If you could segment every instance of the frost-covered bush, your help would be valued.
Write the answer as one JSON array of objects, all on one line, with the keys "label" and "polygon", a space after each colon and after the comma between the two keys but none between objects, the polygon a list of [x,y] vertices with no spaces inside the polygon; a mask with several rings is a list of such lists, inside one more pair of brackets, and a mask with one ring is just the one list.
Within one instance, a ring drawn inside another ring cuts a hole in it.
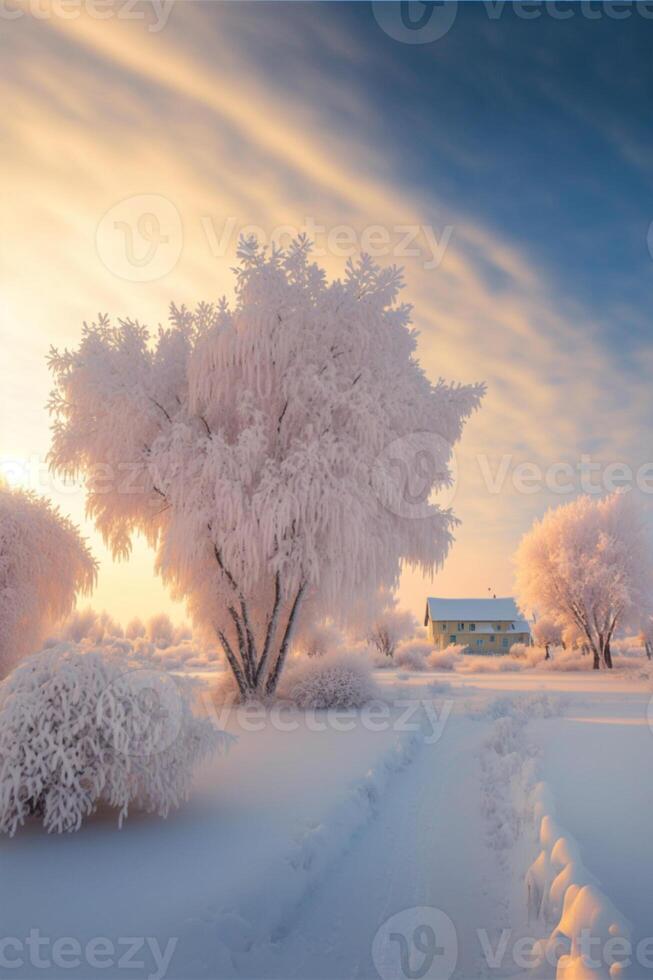
[{"label": "frost-covered bush", "polygon": [[337,624],[330,620],[312,621],[302,625],[294,645],[295,649],[309,656],[323,656],[330,651],[341,648],[344,641],[343,631]]},{"label": "frost-covered bush", "polygon": [[128,624],[125,631],[126,637],[130,639],[144,638],[146,635],[146,629],[145,625],[139,617],[134,617]]},{"label": "frost-covered bush", "polygon": [[288,670],[279,694],[304,709],[353,708],[359,707],[378,696],[378,690],[374,680],[371,661],[367,658],[355,653],[343,652],[319,657],[307,658],[298,661]]},{"label": "frost-covered bush", "polygon": [[493,673],[516,672],[528,669],[529,665],[526,660],[521,660],[506,656],[478,655],[480,656],[467,656],[462,660],[458,667],[459,672],[464,673]]},{"label": "frost-covered bush", "polygon": [[188,797],[194,766],[211,752],[225,748],[232,738],[192,712],[192,687],[164,671],[153,671],[126,657],[97,650],[81,653],[71,645],[62,644],[27,659],[0,686],[0,832],[12,834],[31,814],[40,817],[48,833],[78,830],[84,818],[93,813],[101,801],[118,809],[120,825],[131,805],[164,816]]},{"label": "frost-covered bush", "polygon": [[432,646],[420,638],[412,638],[412,639],[404,641],[397,646],[393,659],[395,665],[403,670],[416,671],[423,671],[428,669],[427,658],[432,651]]},{"label": "frost-covered bush", "polygon": [[36,650],[56,621],[69,614],[74,604],[76,593],[90,591],[95,581],[96,565],[85,543],[81,538],[76,527],[45,500],[31,493],[10,490],[0,483],[0,679],[24,656]]},{"label": "frost-covered bush", "polygon": [[435,670],[455,670],[467,648],[466,646],[459,644],[451,644],[442,650],[432,650],[428,657],[427,663],[428,669]]},{"label": "frost-covered bush", "polygon": [[147,635],[150,640],[156,646],[164,649],[173,644],[174,640],[175,629],[169,616],[164,613],[159,613],[150,618],[147,629]]}]

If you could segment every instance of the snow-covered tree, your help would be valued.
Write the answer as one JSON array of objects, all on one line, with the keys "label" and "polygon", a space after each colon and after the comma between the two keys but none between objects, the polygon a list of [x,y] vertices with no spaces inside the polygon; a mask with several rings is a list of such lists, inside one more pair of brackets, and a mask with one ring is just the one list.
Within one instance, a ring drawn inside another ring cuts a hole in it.
[{"label": "snow-covered tree", "polygon": [[653,659],[653,620],[650,615],[644,617],[644,619],[640,626],[640,630],[638,636],[642,646],[644,647],[648,660]]},{"label": "snow-covered tree", "polygon": [[169,616],[165,613],[159,613],[150,618],[147,628],[147,634],[149,639],[156,646],[163,649],[173,644],[175,629]]},{"label": "snow-covered tree", "polygon": [[533,638],[536,645],[544,648],[547,653],[545,659],[550,659],[550,650],[552,646],[560,645],[562,642],[562,631],[559,623],[550,616],[539,616],[533,626]]},{"label": "snow-covered tree", "polygon": [[393,658],[398,644],[413,633],[417,625],[415,618],[411,613],[396,607],[390,607],[385,610],[374,624],[368,635],[368,640],[382,656]]},{"label": "snow-covered tree", "polygon": [[0,831],[12,835],[28,816],[40,816],[47,831],[74,831],[102,802],[119,809],[119,823],[127,816],[130,805],[166,816],[171,808],[178,806],[189,794],[194,766],[210,752],[227,747],[232,737],[216,729],[208,719],[194,715],[191,706],[194,694],[187,684],[167,672],[149,670],[123,656],[92,649],[81,653],[71,644],[62,644],[24,660],[0,686]]},{"label": "snow-covered tree", "polygon": [[0,677],[4,676],[24,656],[37,648],[56,621],[69,613],[74,605],[76,594],[90,591],[95,583],[96,564],[76,527],[45,500],[29,492],[14,490],[0,484]]},{"label": "snow-covered tree", "polygon": [[[106,317],[85,328],[77,351],[50,352],[55,384],[51,402],[54,424],[51,464],[58,473],[86,476],[89,512],[116,557],[128,555],[133,534],[140,531],[157,550],[156,567],[176,597],[185,598],[196,623],[213,626],[242,695],[275,692],[299,616],[340,618],[355,596],[396,585],[402,566],[430,572],[442,562],[451,544],[455,516],[427,498],[450,483],[449,458],[466,419],[478,406],[484,387],[429,382],[416,359],[416,333],[409,328],[410,308],[398,302],[402,279],[398,269],[381,270],[367,257],[348,265],[343,279],[328,283],[322,270],[309,262],[309,244],[300,239],[289,250],[267,253],[251,241],[241,243],[235,306],[202,304],[194,311],[171,307],[171,325],[152,338],[146,327],[128,319],[113,327]],[[415,486],[407,486],[406,460],[419,451],[420,508],[414,508]],[[424,434],[431,438],[431,451],[424,449]]]},{"label": "snow-covered tree", "polygon": [[134,617],[128,624],[125,630],[126,638],[133,639],[141,638],[146,636],[146,626],[139,617]]},{"label": "snow-covered tree", "polygon": [[632,493],[617,492],[599,500],[584,495],[567,504],[548,511],[522,539],[517,552],[517,599],[523,609],[554,620],[563,632],[570,631],[580,634],[593,654],[595,668],[612,666],[610,643],[616,629],[641,620],[650,609],[653,596],[653,566],[651,560],[651,548],[642,513]]}]

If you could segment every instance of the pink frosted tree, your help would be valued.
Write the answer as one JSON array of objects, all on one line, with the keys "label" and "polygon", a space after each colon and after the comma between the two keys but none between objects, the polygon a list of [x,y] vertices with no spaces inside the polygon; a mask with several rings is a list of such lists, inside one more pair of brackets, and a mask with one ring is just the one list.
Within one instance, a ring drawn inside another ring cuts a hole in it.
[{"label": "pink frosted tree", "polygon": [[[195,622],[214,629],[242,696],[275,692],[299,617],[339,618],[355,597],[397,583],[402,564],[432,571],[444,558],[452,541],[453,513],[427,501],[430,493],[450,484],[449,457],[466,419],[479,405],[483,387],[429,382],[417,361],[409,307],[397,301],[402,283],[398,269],[381,270],[367,258],[348,264],[344,278],[328,283],[322,270],[309,261],[309,244],[300,239],[289,250],[267,253],[250,240],[240,244],[235,303],[200,304],[195,311],[171,307],[170,326],[154,335],[132,319],[112,326],[106,317],[85,328],[77,350],[50,353],[55,384],[50,406],[55,419],[51,462],[56,472],[86,476],[89,512],[116,558],[129,554],[133,534],[140,531],[156,550],[156,567],[176,597],[185,597]],[[418,517],[411,501],[406,514],[397,468],[424,432],[433,436]]]},{"label": "pink frosted tree", "polygon": [[579,635],[592,653],[594,668],[612,667],[610,643],[618,627],[640,623],[650,610],[653,597],[653,566],[651,560],[651,549],[643,515],[632,493],[615,492],[599,500],[584,495],[567,504],[548,511],[523,538],[516,554],[517,576],[517,600],[522,609],[555,622],[564,635]]},{"label": "pink frosted tree", "polygon": [[0,484],[0,678],[8,673],[22,657],[34,651],[56,621],[68,615],[74,606],[76,594],[90,591],[95,583],[96,565],[85,543],[81,538],[76,527],[45,500],[31,493],[10,489]]},{"label": "pink frosted tree", "polygon": [[535,644],[544,648],[546,652],[545,659],[549,660],[551,656],[550,650],[552,646],[556,646],[562,644],[562,633],[560,625],[555,619],[550,616],[540,616],[533,625],[533,637]]}]

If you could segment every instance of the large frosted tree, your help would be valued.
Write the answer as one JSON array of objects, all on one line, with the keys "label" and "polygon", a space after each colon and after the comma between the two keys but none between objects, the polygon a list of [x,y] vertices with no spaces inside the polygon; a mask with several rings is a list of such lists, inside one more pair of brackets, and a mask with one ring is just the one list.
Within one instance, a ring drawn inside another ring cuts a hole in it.
[{"label": "large frosted tree", "polygon": [[638,627],[650,615],[653,598],[653,569],[650,540],[643,513],[632,493],[617,492],[602,498],[580,497],[569,503],[548,511],[523,538],[516,553],[516,583],[517,599],[521,608],[558,625],[564,634],[580,636],[592,652],[594,668],[612,667],[611,642],[616,630],[623,626]]},{"label": "large frosted tree", "polygon": [[12,490],[2,484],[0,488],[0,679],[24,656],[35,651],[48,628],[71,611],[77,593],[90,591],[95,581],[96,565],[87,547],[73,524],[43,498],[27,492]]},{"label": "large frosted tree", "polygon": [[[483,387],[430,382],[415,359],[416,334],[409,326],[410,308],[398,302],[402,281],[398,269],[381,270],[367,258],[348,264],[344,278],[328,283],[322,270],[310,262],[308,242],[299,239],[289,250],[267,253],[251,241],[241,243],[234,303],[201,304],[193,311],[171,307],[170,326],[153,335],[136,321],[124,320],[113,326],[106,317],[85,328],[78,349],[50,353],[55,385],[50,407],[54,417],[51,463],[59,473],[86,476],[88,510],[116,557],[128,555],[134,533],[141,532],[156,550],[157,569],[176,596],[185,598],[195,620],[214,628],[242,695],[274,693],[300,616],[342,617],[354,598],[397,583],[402,563],[430,571],[441,563],[452,541],[453,513],[428,502],[429,493],[450,483],[449,456],[466,419],[479,403]],[[404,478],[411,478],[410,462],[418,458],[419,493],[405,498]]]}]

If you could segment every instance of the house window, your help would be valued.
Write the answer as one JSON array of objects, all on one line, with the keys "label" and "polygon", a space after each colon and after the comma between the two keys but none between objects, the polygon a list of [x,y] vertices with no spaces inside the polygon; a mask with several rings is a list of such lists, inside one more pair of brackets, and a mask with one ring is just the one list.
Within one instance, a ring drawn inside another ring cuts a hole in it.
[{"label": "house window", "polygon": [[500,632],[501,630],[501,625],[499,624],[495,624],[495,628],[497,632]]},{"label": "house window", "polygon": [[483,646],[483,639],[481,638],[479,638],[476,640],[476,644],[479,648]]},{"label": "house window", "polygon": [[441,625],[441,629],[444,631],[446,631],[447,625],[444,621]]},{"label": "house window", "polygon": [[469,630],[471,631],[475,631],[476,629],[476,624],[474,623],[470,623],[469,626]]},{"label": "house window", "polygon": [[456,635],[450,635],[449,640],[450,643],[452,644],[456,644]]},{"label": "house window", "polygon": [[494,635],[491,635],[490,638],[490,642],[493,643],[495,642],[496,638]]},{"label": "house window", "polygon": [[509,646],[509,639],[507,638],[503,638],[502,641],[502,647],[507,649]]}]

